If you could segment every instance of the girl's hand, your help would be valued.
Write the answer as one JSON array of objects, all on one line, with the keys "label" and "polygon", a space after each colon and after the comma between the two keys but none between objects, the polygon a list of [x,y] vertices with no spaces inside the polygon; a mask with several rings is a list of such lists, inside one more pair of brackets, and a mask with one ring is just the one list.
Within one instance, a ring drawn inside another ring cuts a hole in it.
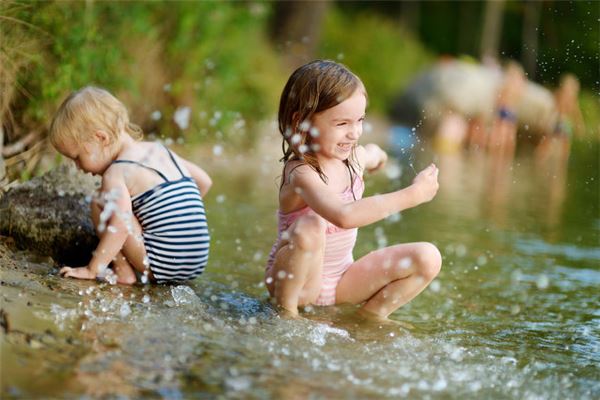
[{"label": "girl's hand", "polygon": [[377,171],[383,168],[386,164],[388,157],[386,152],[381,149],[378,145],[372,144],[366,144],[362,149],[361,153],[363,158],[362,162],[366,171],[372,173]]},{"label": "girl's hand", "polygon": [[439,187],[438,181],[438,177],[439,169],[432,163],[418,174],[413,181],[413,185],[416,189],[417,197],[418,204],[431,201],[436,194]]},{"label": "girl's hand", "polygon": [[97,274],[91,270],[87,267],[82,267],[74,268],[68,267],[64,267],[60,269],[59,274],[64,277],[70,277],[78,279],[88,279],[92,280],[96,278]]},{"label": "girl's hand", "polygon": [[387,153],[382,150],[380,150],[378,163],[373,167],[369,169],[368,170],[369,173],[372,173],[382,169],[386,164],[388,158]]}]

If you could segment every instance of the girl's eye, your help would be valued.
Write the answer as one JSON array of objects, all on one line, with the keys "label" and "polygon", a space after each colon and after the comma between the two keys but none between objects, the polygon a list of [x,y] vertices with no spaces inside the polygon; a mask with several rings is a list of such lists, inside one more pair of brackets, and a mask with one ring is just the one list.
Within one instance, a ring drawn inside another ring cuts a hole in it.
[{"label": "girl's eye", "polygon": [[346,122],[341,122],[336,125],[337,126],[342,126],[346,125]]}]

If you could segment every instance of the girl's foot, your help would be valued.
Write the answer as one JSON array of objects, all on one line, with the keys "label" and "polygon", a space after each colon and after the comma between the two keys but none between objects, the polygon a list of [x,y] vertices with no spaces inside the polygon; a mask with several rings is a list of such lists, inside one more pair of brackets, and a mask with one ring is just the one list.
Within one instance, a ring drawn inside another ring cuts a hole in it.
[{"label": "girl's foot", "polygon": [[280,318],[287,320],[298,320],[302,319],[299,314],[297,310],[295,312],[282,307],[282,306],[278,305],[277,307],[277,311]]},{"label": "girl's foot", "polygon": [[372,324],[376,324],[380,326],[384,325],[391,326],[397,326],[409,330],[414,329],[414,326],[411,324],[390,319],[360,308],[357,311],[357,315],[366,323]]}]

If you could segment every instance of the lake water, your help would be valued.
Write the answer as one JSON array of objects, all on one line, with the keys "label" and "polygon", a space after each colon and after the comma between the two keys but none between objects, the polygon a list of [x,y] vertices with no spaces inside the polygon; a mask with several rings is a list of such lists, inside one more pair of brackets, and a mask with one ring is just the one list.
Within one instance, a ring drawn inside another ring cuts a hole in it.
[{"label": "lake water", "polygon": [[439,246],[444,259],[441,274],[424,293],[390,317],[400,324],[365,324],[355,317],[353,306],[315,308],[302,314],[303,320],[280,319],[269,304],[262,281],[264,264],[276,233],[277,154],[257,150],[243,157],[231,154],[226,146],[216,148],[211,163],[201,161],[199,152],[194,158],[212,173],[215,184],[206,201],[213,241],[208,269],[202,277],[186,285],[121,287],[59,278],[47,259],[20,252],[0,252],[3,320],[10,324],[10,331],[1,335],[1,380],[3,398],[222,398],[257,399],[408,398],[460,398],[591,399],[600,397],[600,226],[599,147],[588,142],[575,144],[567,172],[537,163],[525,153],[494,173],[490,161],[475,154],[434,155],[428,151],[417,151],[415,156],[367,179],[366,195],[406,186],[415,174],[408,163],[423,167],[434,159],[440,168],[440,190],[434,201],[360,230],[355,258],[379,247],[400,242],[428,240]]}]

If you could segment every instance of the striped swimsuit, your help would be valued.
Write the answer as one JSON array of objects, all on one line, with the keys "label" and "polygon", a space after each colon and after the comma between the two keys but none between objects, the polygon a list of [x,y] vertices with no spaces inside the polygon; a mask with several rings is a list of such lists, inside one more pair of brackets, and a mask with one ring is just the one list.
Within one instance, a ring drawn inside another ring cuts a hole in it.
[{"label": "striped swimsuit", "polygon": [[169,150],[165,147],[172,161],[181,175],[181,179],[170,181],[159,171],[136,161],[126,160],[116,160],[112,163],[126,163],[135,164],[154,171],[162,178],[164,182],[132,198],[132,212],[140,223],[150,271],[158,283],[187,280],[195,278],[203,272],[208,260],[210,239],[203,201],[196,183],[189,176],[185,176]]},{"label": "striped swimsuit", "polygon": [[[332,305],[336,303],[336,288],[342,276],[354,261],[352,251],[355,245],[358,228],[344,229],[339,227],[327,221],[325,245],[322,274],[322,286],[318,297],[314,304],[322,306]],[[288,213],[282,213],[278,210],[278,237],[270,253],[267,265],[267,272],[273,267],[277,250],[279,250],[282,233],[288,229],[300,216],[315,212],[310,208],[306,206],[298,210]],[[352,186],[354,190],[354,195],[350,187],[343,192],[339,194],[342,200],[346,203],[361,199],[364,191],[364,184],[361,177],[357,175]]]}]

